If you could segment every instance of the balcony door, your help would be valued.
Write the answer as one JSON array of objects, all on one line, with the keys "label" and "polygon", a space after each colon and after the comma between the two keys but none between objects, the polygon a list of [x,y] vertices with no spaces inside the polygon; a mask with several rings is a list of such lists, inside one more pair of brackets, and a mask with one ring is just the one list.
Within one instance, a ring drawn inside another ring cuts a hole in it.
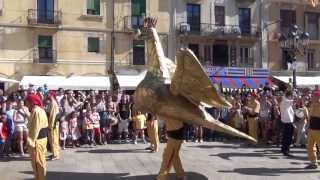
[{"label": "balcony door", "polygon": [[192,31],[199,32],[200,30],[200,26],[201,18],[200,20],[201,14],[201,8],[199,4],[194,4],[188,3],[187,6],[187,22],[190,26],[190,30]]},{"label": "balcony door", "polygon": [[228,45],[224,44],[214,44],[213,47],[213,66],[218,66],[227,67],[229,63],[228,62],[229,57],[228,52]]},{"label": "balcony door", "polygon": [[134,40],[133,43],[133,65],[145,65],[145,44],[143,40]]},{"label": "balcony door", "polygon": [[239,8],[239,25],[241,32],[242,35],[250,34],[251,32],[251,12],[250,8]]},{"label": "balcony door", "polygon": [[199,44],[189,44],[188,46],[190,50],[192,50],[194,54],[195,54],[198,59],[199,59]]},{"label": "balcony door", "polygon": [[42,63],[53,63],[54,57],[52,41],[52,36],[39,36],[38,39],[38,46],[39,62]]},{"label": "balcony door", "polygon": [[54,0],[37,0],[37,13],[38,23],[53,24],[54,24]]}]

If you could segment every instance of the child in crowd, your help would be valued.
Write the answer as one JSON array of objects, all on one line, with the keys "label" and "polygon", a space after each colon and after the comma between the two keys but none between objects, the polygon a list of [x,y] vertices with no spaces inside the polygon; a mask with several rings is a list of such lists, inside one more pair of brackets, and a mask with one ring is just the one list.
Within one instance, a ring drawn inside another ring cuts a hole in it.
[{"label": "child in crowd", "polygon": [[69,123],[69,134],[71,135],[72,141],[72,147],[73,149],[76,145],[77,147],[79,146],[78,141],[80,137],[81,136],[80,131],[78,127],[78,116],[76,112],[72,112],[70,116]]},{"label": "child in crowd", "polygon": [[6,113],[1,112],[3,113],[1,113],[0,122],[0,157],[3,157],[5,152],[3,151],[5,151],[5,147],[7,142],[7,139],[9,135],[9,129],[7,125],[7,117]]},{"label": "child in crowd", "polygon": [[66,143],[66,142],[68,135],[68,121],[64,118],[62,118],[60,124],[60,136],[61,146],[64,151]]},{"label": "child in crowd", "polygon": [[134,144],[137,144],[137,140],[139,135],[139,133],[145,145],[146,143],[144,132],[144,130],[146,123],[146,116],[139,111],[137,111],[137,115],[133,117],[134,127],[135,130],[134,135],[135,133],[134,140]]},{"label": "child in crowd", "polygon": [[98,142],[99,146],[100,145],[102,144],[102,140],[100,127],[100,116],[98,112],[97,111],[96,106],[93,106],[92,109],[92,113],[90,117],[93,123],[94,136],[93,136],[96,141],[94,142]]},{"label": "child in crowd", "polygon": [[83,120],[84,125],[84,129],[86,133],[86,140],[87,140],[90,147],[91,147],[93,143],[95,146],[94,137],[94,131],[93,122],[91,116],[92,116],[92,112],[91,109],[88,109],[85,113],[84,122]]}]

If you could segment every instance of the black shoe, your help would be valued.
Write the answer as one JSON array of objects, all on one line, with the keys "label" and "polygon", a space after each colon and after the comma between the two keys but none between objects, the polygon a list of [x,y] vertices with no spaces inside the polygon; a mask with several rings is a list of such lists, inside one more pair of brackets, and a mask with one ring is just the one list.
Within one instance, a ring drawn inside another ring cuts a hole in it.
[{"label": "black shoe", "polygon": [[307,169],[317,169],[318,167],[318,165],[314,164],[309,164],[309,165],[304,168]]}]

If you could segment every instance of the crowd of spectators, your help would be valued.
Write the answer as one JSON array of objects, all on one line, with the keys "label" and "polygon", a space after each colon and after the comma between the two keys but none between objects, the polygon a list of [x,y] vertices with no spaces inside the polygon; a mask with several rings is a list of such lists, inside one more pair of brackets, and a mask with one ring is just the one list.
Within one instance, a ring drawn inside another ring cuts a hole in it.
[{"label": "crowd of spectators", "polygon": [[[60,143],[62,149],[83,146],[87,146],[92,147],[98,145],[103,145],[109,143],[128,143],[137,144],[138,140],[142,143],[147,143],[146,135],[147,118],[134,118],[142,113],[135,110],[132,95],[123,91],[114,96],[108,91],[79,91],[65,90],[60,88],[55,92],[55,98],[59,106],[58,120],[60,131]],[[267,84],[262,88],[254,90],[247,89],[227,90],[223,92],[224,97],[234,106],[231,108],[209,108],[205,109],[215,118],[239,130],[252,135],[251,130],[255,131],[256,137],[261,144],[273,144],[277,145],[281,142],[283,122],[281,120],[281,112],[288,107],[291,107],[294,114],[294,135],[290,138],[294,138],[294,145],[304,147],[306,139],[306,130],[308,115],[308,109],[312,96],[312,91],[308,89],[298,90],[294,90],[290,96],[292,100],[291,103],[287,103],[285,93],[281,91],[272,89]],[[47,97],[49,90],[46,86],[35,89],[31,85],[29,89],[22,89],[10,94],[6,94],[0,90],[0,156],[9,156],[14,152],[18,153],[24,156],[26,149],[26,139],[28,131],[27,124],[30,113],[24,104],[24,100],[29,93],[37,93],[42,99],[46,111],[50,100]],[[232,138],[202,127],[185,124],[185,141],[201,142],[206,141],[223,141]],[[166,142],[166,135],[164,122],[158,116],[160,142]],[[254,111],[257,118],[256,126],[251,127],[249,120]],[[256,102],[255,112],[250,106],[251,102]],[[314,90],[317,91],[318,87]]]}]

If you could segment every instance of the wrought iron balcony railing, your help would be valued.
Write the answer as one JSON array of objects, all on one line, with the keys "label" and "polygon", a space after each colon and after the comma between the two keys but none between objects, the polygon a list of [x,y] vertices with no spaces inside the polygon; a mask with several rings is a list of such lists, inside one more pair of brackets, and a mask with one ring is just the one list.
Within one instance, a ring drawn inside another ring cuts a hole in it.
[{"label": "wrought iron balcony railing", "polygon": [[56,63],[57,61],[57,51],[52,49],[53,48],[42,48],[38,47],[40,48],[35,48],[33,51],[33,58],[35,63]]},{"label": "wrought iron balcony railing", "polygon": [[204,23],[198,23],[190,24],[183,22],[179,24],[179,33],[182,34],[189,35],[189,34],[205,36],[234,36],[255,37],[260,37],[261,34],[259,28],[251,26],[231,25],[220,25]]},{"label": "wrought iron balcony railing", "polygon": [[60,11],[45,11],[37,9],[29,9],[27,18],[28,24],[33,25],[39,25],[43,24],[48,25],[60,25],[62,21],[62,12]]}]

